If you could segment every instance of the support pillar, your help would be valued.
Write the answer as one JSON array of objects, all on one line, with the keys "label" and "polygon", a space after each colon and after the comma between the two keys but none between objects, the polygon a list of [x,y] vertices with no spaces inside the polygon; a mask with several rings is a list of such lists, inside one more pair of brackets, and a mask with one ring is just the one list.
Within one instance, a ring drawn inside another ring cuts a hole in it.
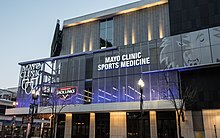
[{"label": "support pillar", "polygon": [[43,133],[44,125],[44,119],[42,119],[40,132],[40,137],[43,137]]},{"label": "support pillar", "polygon": [[205,137],[208,138],[219,138],[220,136],[220,110],[213,110],[209,109],[211,110],[204,110],[202,111],[204,124]]},{"label": "support pillar", "polygon": [[151,138],[157,138],[157,124],[156,111],[150,111],[150,130]]},{"label": "support pillar", "polygon": [[110,138],[127,138],[127,129],[126,116],[126,112],[110,112]]},{"label": "support pillar", "polygon": [[65,128],[64,137],[67,138],[71,138],[72,136],[72,132],[71,134],[72,130],[72,113],[66,113],[65,116],[66,114],[65,121]]},{"label": "support pillar", "polygon": [[[184,114],[185,121],[183,123],[182,118],[181,116],[180,120],[181,128],[181,133],[182,133],[181,135],[185,138],[194,138],[193,124],[192,113],[191,111],[185,111]],[[177,132],[177,136],[179,131],[178,126],[178,116],[176,112],[176,116]]]},{"label": "support pillar", "polygon": [[89,138],[95,138],[95,113],[90,113],[90,123],[89,134]]}]

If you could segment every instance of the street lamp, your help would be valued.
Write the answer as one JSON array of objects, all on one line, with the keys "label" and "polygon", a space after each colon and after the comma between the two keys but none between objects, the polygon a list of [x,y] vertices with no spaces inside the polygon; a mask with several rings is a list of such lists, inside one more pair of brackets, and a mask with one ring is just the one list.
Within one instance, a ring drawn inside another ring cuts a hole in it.
[{"label": "street lamp", "polygon": [[29,112],[30,118],[30,122],[29,127],[30,127],[27,131],[27,138],[31,138],[32,134],[32,128],[34,116],[35,113],[36,115],[38,108],[37,100],[39,95],[39,91],[37,91],[33,90],[32,93],[32,97],[33,103],[30,103]]},{"label": "street lamp", "polygon": [[138,84],[140,87],[140,106],[141,118],[141,122],[140,133],[141,131],[140,136],[142,138],[144,138],[143,131],[144,133],[143,129],[143,125],[144,127],[143,122],[143,93],[144,81],[140,78],[138,82]]},{"label": "street lamp", "polygon": [[19,103],[14,101],[13,103],[13,107],[16,107],[18,104]]},{"label": "street lamp", "polygon": [[[12,129],[12,138],[14,138],[14,130],[16,126],[15,127],[16,118],[15,114],[12,118],[11,122],[12,121],[11,131]],[[18,102],[14,101],[12,104],[14,108],[18,105]]]},{"label": "street lamp", "polygon": [[14,138],[14,132],[16,119],[16,118],[15,114],[12,118],[11,122],[12,121],[11,131],[12,131],[11,135],[12,133],[12,138]]}]

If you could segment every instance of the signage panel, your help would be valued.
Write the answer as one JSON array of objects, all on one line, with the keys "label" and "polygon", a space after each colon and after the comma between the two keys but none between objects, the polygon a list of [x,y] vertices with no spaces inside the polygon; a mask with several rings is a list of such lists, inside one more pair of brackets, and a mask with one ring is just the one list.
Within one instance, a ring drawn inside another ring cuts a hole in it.
[{"label": "signage panel", "polygon": [[78,91],[78,87],[76,86],[68,86],[66,87],[58,88],[57,91],[57,95],[60,99],[64,100],[68,100],[68,99],[72,98],[72,96],[76,95],[77,91]]},{"label": "signage panel", "polygon": [[150,64],[150,57],[142,57],[142,53],[140,52],[135,52],[137,53],[133,53],[120,55],[105,57],[105,63],[101,64],[98,65],[98,71],[108,70],[121,68],[125,68],[137,66],[148,65]]}]

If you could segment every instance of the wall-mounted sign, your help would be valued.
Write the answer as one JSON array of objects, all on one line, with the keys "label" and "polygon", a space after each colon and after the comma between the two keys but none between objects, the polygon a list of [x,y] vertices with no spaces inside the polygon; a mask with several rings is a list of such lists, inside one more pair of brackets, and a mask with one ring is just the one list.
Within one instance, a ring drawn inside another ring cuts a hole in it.
[{"label": "wall-mounted sign", "polygon": [[72,96],[76,95],[77,91],[78,91],[78,87],[76,86],[68,86],[66,87],[58,88],[57,91],[57,95],[60,99],[64,100],[68,100],[68,99],[72,98]]},{"label": "wall-mounted sign", "polygon": [[40,63],[34,63],[36,64],[31,64],[25,65],[21,67],[21,71],[20,75],[21,81],[21,88],[28,94],[32,93],[31,92],[31,90],[35,89],[38,83],[38,81],[40,73],[42,66],[42,64]]},{"label": "wall-mounted sign", "polygon": [[137,53],[126,54],[114,56],[105,57],[105,63],[103,64],[99,64],[98,67],[98,71],[108,70],[113,69],[124,68],[138,66],[142,65],[146,65],[150,64],[150,57],[142,57],[142,53],[141,52],[137,52]]}]

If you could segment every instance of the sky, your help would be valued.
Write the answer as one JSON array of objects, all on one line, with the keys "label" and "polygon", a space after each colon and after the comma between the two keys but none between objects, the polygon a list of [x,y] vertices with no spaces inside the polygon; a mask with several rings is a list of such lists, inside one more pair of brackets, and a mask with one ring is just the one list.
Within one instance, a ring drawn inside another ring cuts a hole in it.
[{"label": "sky", "polygon": [[46,58],[50,56],[50,49],[54,33],[56,22],[58,18],[62,24],[64,20],[76,17],[103,10],[115,7],[134,2],[140,0],[82,0],[78,1],[74,0],[13,0],[1,0],[0,9],[0,52],[0,88],[4,89],[18,86],[20,67],[18,64],[19,62],[30,61],[32,60]]}]

